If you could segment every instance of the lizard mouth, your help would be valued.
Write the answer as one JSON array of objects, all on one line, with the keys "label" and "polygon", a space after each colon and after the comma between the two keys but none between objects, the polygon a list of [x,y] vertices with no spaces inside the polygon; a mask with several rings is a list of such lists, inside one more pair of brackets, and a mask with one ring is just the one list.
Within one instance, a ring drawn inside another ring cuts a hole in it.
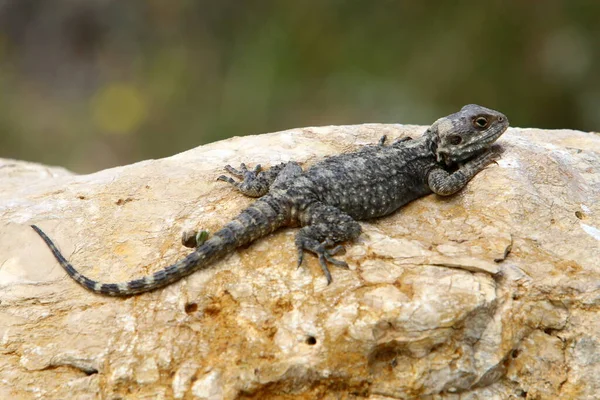
[{"label": "lizard mouth", "polygon": [[480,141],[481,142],[485,143],[486,145],[492,143],[496,140],[507,130],[508,126],[504,126],[497,130],[498,131],[493,131],[481,138]]},{"label": "lizard mouth", "polygon": [[465,163],[481,155],[490,150],[490,149],[497,139],[507,130],[507,126],[492,132],[491,132],[475,141],[470,145],[462,150],[460,154],[444,153],[442,155],[443,162],[450,167]]},{"label": "lizard mouth", "polygon": [[473,156],[469,156],[468,159],[472,159],[474,157],[483,153],[488,150],[492,145],[508,128],[508,124],[500,127],[498,129],[494,130],[473,142],[469,147],[471,148],[476,146],[478,148],[474,150],[467,150],[468,154],[472,152]]}]

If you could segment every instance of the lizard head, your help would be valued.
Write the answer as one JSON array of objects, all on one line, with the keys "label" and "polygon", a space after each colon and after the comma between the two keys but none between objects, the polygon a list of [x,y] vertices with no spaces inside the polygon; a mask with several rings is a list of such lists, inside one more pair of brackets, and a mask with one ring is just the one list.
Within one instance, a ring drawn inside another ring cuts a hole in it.
[{"label": "lizard head", "polygon": [[471,104],[465,106],[458,112],[437,120],[429,129],[429,133],[433,135],[436,146],[435,152],[438,162],[443,162],[448,165],[462,162],[489,149],[499,136],[505,132],[509,125],[507,117],[500,112],[477,105]]}]

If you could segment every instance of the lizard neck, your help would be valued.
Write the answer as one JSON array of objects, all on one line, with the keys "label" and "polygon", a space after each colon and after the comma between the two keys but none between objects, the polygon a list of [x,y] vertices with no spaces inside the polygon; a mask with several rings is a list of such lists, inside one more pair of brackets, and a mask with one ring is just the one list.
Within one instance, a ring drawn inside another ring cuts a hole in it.
[{"label": "lizard neck", "polygon": [[423,138],[425,146],[433,155],[437,154],[437,149],[439,141],[439,138],[431,128],[430,128],[423,134]]}]

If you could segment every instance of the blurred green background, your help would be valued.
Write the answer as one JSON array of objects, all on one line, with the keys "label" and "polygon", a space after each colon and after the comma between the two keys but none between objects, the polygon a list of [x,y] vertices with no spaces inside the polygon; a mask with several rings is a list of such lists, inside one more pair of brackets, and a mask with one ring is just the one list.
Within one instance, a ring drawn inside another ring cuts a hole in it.
[{"label": "blurred green background", "polygon": [[165,157],[205,143],[237,135],[256,134],[306,126],[371,122],[426,124],[471,102],[504,111],[514,126],[600,130],[600,1],[465,1],[459,2],[377,1],[298,1],[84,0],[0,0],[0,157],[21,159],[68,167],[77,172],[88,172],[150,158]]}]

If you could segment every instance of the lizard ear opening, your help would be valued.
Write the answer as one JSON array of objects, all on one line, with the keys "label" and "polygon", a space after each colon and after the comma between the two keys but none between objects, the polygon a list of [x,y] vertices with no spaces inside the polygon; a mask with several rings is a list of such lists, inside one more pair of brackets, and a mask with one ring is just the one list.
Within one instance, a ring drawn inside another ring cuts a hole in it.
[{"label": "lizard ear opening", "polygon": [[462,143],[462,137],[458,135],[449,135],[447,141],[452,145],[458,145]]}]

